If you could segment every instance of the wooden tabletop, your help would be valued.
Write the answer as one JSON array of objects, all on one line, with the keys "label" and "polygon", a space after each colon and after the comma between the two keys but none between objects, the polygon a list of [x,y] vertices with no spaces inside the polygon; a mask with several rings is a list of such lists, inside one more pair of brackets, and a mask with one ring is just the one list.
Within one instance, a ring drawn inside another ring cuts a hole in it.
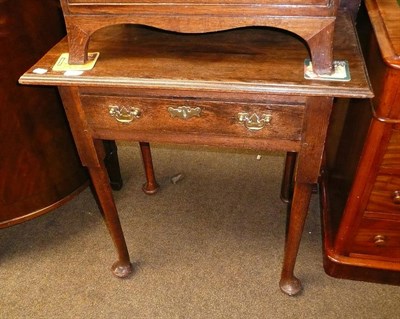
[{"label": "wooden tabletop", "polygon": [[[53,71],[52,68],[61,54],[68,51],[67,39],[63,40],[58,44],[20,78],[20,83],[38,85],[154,88],[215,91],[224,92],[266,93],[275,94],[369,98],[373,96],[354,29],[350,19],[340,16],[336,25],[334,56],[334,60],[348,60],[352,80],[348,82],[306,80],[304,76],[304,59],[308,57],[307,47],[301,39],[284,31],[268,28],[248,28],[204,34],[187,34],[167,32],[140,26],[127,25],[113,26],[99,30],[92,36],[89,46],[89,52],[100,52],[99,58],[94,68],[78,76],[66,76],[63,71]],[[38,68],[48,71],[44,74],[37,74],[32,71]]]},{"label": "wooden tabletop", "polygon": [[400,68],[400,0],[366,0],[365,2],[370,20],[379,44],[382,56],[386,63],[395,68]]}]

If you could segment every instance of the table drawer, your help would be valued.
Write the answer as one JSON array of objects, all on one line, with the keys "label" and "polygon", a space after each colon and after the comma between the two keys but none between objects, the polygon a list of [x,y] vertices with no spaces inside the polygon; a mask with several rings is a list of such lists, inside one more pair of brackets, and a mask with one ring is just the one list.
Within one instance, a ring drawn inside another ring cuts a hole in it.
[{"label": "table drawer", "polygon": [[94,134],[109,131],[115,131],[129,133],[145,132],[155,134],[181,134],[224,136],[256,139],[275,138],[281,140],[287,140],[296,141],[300,140],[304,113],[304,103],[259,103],[250,103],[206,101],[202,99],[162,99],[147,97],[103,96],[82,94],[81,99],[88,123]]},{"label": "table drawer", "polygon": [[375,259],[389,259],[400,262],[400,221],[397,221],[388,219],[364,217],[362,220],[353,242],[351,249],[351,254],[366,254],[373,257]]},{"label": "table drawer", "polygon": [[400,177],[396,175],[387,175],[381,174],[377,176],[366,209],[369,211],[391,213],[395,214],[400,220]]}]

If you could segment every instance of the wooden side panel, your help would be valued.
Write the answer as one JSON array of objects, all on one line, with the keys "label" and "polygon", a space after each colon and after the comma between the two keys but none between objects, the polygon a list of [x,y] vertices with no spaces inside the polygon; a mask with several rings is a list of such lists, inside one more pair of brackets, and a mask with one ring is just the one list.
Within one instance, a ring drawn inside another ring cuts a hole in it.
[{"label": "wooden side panel", "polygon": [[87,182],[86,172],[80,163],[56,88],[33,87],[18,85],[18,78],[65,34],[58,0],[31,1],[27,0],[7,0],[0,2],[0,77],[1,81],[0,90],[0,177],[0,228],[15,224],[46,212],[59,205]]}]

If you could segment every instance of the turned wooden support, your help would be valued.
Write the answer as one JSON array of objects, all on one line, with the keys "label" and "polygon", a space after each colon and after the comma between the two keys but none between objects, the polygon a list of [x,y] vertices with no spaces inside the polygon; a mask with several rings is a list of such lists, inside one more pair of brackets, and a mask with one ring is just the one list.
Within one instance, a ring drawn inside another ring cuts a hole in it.
[{"label": "turned wooden support", "polygon": [[123,183],[122,177],[121,175],[119,162],[118,155],[118,150],[115,141],[111,140],[104,140],[105,156],[104,160],[108,173],[111,186],[113,190],[121,190]]},{"label": "turned wooden support", "polygon": [[152,159],[151,151],[149,143],[145,142],[140,142],[140,146],[143,162],[146,178],[146,182],[143,186],[142,188],[143,192],[149,195],[155,194],[158,190],[159,189],[159,185],[156,180],[155,177]]},{"label": "turned wooden support", "polygon": [[297,153],[295,152],[287,152],[285,160],[285,163],[283,175],[281,186],[281,190],[280,197],[283,202],[288,203],[291,201],[293,184],[293,177],[297,155]]}]

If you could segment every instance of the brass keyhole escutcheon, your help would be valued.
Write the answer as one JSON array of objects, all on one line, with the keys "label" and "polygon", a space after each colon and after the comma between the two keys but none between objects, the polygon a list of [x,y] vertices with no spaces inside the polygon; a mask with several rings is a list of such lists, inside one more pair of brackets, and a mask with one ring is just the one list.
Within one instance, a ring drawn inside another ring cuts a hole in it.
[{"label": "brass keyhole escutcheon", "polygon": [[187,106],[181,106],[177,107],[169,107],[168,110],[169,114],[170,112],[171,117],[176,117],[185,120],[187,120],[194,117],[200,117],[202,111],[200,107],[194,107],[194,108]]}]

